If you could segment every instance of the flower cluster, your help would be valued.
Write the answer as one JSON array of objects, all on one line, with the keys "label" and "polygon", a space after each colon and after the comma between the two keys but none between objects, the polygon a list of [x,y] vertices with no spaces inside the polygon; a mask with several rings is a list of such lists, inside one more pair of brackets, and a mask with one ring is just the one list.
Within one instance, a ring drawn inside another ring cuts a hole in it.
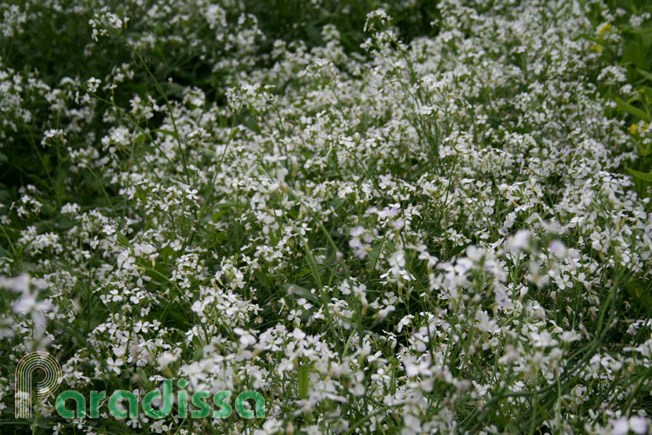
[{"label": "flower cluster", "polygon": [[[382,8],[369,14],[364,54],[348,52],[335,26],[324,26],[320,37],[325,43],[311,48],[302,42],[275,41],[266,52],[258,20],[235,2],[133,2],[117,13],[98,1],[85,50],[90,61],[120,43],[134,63],[120,62],[97,77],[63,77],[47,85],[37,69],[12,69],[0,60],[0,157],[26,136],[43,157],[43,178],[25,181],[13,196],[0,193],[0,286],[8,291],[0,301],[0,352],[12,363],[31,350],[46,350],[62,362],[64,385],[85,392],[99,384],[140,394],[168,378],[188,380],[188,391],[255,390],[266,396],[266,420],[128,419],[124,421],[44,420],[58,433],[103,433],[119,425],[121,433],[301,433],[380,432],[408,434],[443,432],[645,433],[651,431],[650,409],[652,349],[652,218],[649,199],[639,197],[622,169],[652,137],[647,125],[630,126],[613,117],[602,89],[620,89],[626,79],[623,67],[608,67],[584,35],[611,36],[609,23],[595,30],[579,3],[556,0],[486,2],[443,0],[432,8],[437,34],[404,42]],[[171,82],[151,82],[168,64],[156,59],[161,46],[177,61],[196,62],[204,78],[172,77]],[[45,12],[1,5],[3,35],[19,34]],[[10,417],[14,380],[6,363],[0,370],[0,414]],[[121,36],[119,41],[99,37],[104,33]],[[65,7],[55,0],[46,7]]]}]

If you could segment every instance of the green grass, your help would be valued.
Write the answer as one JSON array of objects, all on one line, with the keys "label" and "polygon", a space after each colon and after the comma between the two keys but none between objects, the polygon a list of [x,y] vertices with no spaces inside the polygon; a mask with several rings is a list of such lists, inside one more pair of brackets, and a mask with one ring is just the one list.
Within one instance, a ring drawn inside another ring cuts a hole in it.
[{"label": "green grass", "polygon": [[[649,6],[639,3],[582,2],[577,8],[563,2],[464,2],[464,8],[450,2],[267,2],[103,2],[12,3],[0,7],[7,18],[0,34],[0,352],[0,424],[2,433],[204,433],[561,433],[650,429],[650,353],[652,302],[649,183],[628,177],[628,169],[648,173],[650,132],[643,128],[649,109],[648,17],[638,29],[625,23]],[[39,408],[36,420],[14,419],[14,372],[18,359],[37,348],[51,353],[64,367],[63,389],[149,392],[165,378],[190,380],[189,390],[259,390],[267,401],[266,419],[123,421],[109,417],[70,422],[53,413],[53,396]],[[618,6],[626,8],[624,16],[609,18]],[[14,5],[25,20],[11,19]]]}]

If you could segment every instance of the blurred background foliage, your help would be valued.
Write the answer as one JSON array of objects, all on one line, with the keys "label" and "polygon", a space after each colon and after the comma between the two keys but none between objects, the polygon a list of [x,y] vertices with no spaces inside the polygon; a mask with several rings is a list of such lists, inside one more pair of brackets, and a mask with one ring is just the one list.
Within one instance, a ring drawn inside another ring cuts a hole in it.
[{"label": "blurred background foliage", "polygon": [[[140,50],[148,66],[171,100],[180,98],[184,87],[191,85],[203,89],[209,101],[226,104],[225,90],[237,70],[245,71],[271,63],[271,54],[275,41],[302,41],[307,49],[324,44],[321,32],[326,24],[334,25],[339,32],[344,50],[364,54],[360,46],[367,36],[363,30],[367,12],[383,7],[393,17],[393,23],[404,41],[438,32],[431,23],[437,16],[436,0],[416,0],[401,2],[381,2],[373,0],[325,0],[317,2],[301,0],[247,0],[219,2],[229,28],[216,31],[205,17],[205,8],[213,2],[172,1],[164,4],[153,0],[135,1],[97,0],[44,2],[40,0],[11,0],[0,3],[0,17],[4,18],[5,31],[0,32],[0,70],[13,71],[14,77],[5,77],[9,83],[20,76],[37,78],[52,89],[61,87],[62,79],[71,78],[82,84],[92,77],[103,80],[123,65],[130,65],[134,75],[110,92],[110,98],[118,107],[127,107],[133,95],[157,97],[157,104],[164,104],[146,71],[124,44],[115,38],[101,38],[96,42],[91,39],[92,27],[88,24],[95,12],[105,7],[119,16],[130,17],[123,36],[132,41],[145,41]],[[30,93],[29,86],[20,86],[21,107],[32,114],[29,119],[11,118],[13,128],[7,129],[0,125],[0,138],[5,143],[0,149],[0,200],[16,199],[20,185],[34,184],[46,194],[54,194],[55,186],[61,189],[64,178],[73,177],[81,198],[92,198],[96,207],[105,195],[87,173],[72,175],[66,168],[66,157],[59,147],[41,147],[40,142],[45,130],[62,128],[69,120],[51,114],[51,103],[42,95]],[[98,101],[94,121],[82,124],[76,139],[69,137],[68,146],[75,148],[84,140],[100,139],[107,131],[102,118],[107,105]],[[255,52],[238,52],[237,42],[228,40],[248,31],[253,35]],[[156,128],[163,119],[158,113],[145,127]],[[159,28],[160,16],[166,16],[170,26]],[[215,46],[197,43],[215,39]],[[222,40],[214,36],[221,31],[227,36]],[[160,14],[155,20],[148,17],[150,13]],[[69,107],[77,107],[71,100]],[[12,116],[9,110],[3,116]]]},{"label": "blurred background foliage", "polygon": [[[215,31],[201,16],[202,12],[193,2],[175,1],[162,8],[153,0],[139,1],[96,0],[47,2],[27,0],[10,0],[0,4],[0,14],[9,28],[13,11],[30,11],[26,21],[19,24],[22,32],[0,32],[0,69],[10,69],[24,77],[36,77],[51,88],[59,87],[66,76],[83,83],[91,77],[103,79],[120,65],[131,65],[135,75],[111,91],[111,98],[118,107],[127,107],[134,94],[157,96],[152,80],[124,44],[115,38],[102,38],[98,43],[92,40],[89,22],[95,11],[105,7],[119,15],[131,17],[123,35],[132,41],[154,37],[150,45],[141,49],[144,59],[170,99],[179,98],[184,87],[190,85],[202,88],[209,100],[225,104],[225,91],[233,72],[225,62],[220,70],[215,64],[226,57],[240,62],[242,71],[272,63],[271,54],[275,41],[302,41],[307,49],[324,45],[322,30],[327,24],[337,27],[345,51],[365,54],[359,45],[366,39],[364,25],[368,12],[383,7],[393,19],[392,23],[405,43],[420,36],[431,36],[437,33],[437,2],[430,0],[387,2],[371,0],[271,0],[264,2],[253,0],[231,1],[224,9],[226,22],[235,24],[227,30],[233,34],[251,28],[262,33],[255,33],[254,53],[239,53],[229,40],[218,41],[211,47],[191,42],[210,40]],[[626,67],[628,81],[635,90],[632,97],[623,100],[610,89],[600,90],[616,104],[614,115],[622,117],[636,141],[652,119],[652,19],[647,19],[637,28],[631,27],[630,18],[646,11],[652,13],[652,0],[609,0],[602,2],[583,0],[583,4],[596,28],[596,33],[585,37],[595,42],[594,49],[604,51],[605,63]],[[50,103],[41,95],[22,95],[24,108],[32,114],[30,120],[14,119],[15,131],[0,131],[5,143],[0,150],[0,201],[16,196],[18,187],[29,183],[50,189],[62,183],[63,156],[56,147],[42,148],[39,140],[47,129],[60,127],[69,120],[50,117]],[[644,194],[652,182],[652,144],[637,142],[640,159],[628,171],[636,177],[639,193]],[[102,119],[103,103],[99,103],[93,122],[82,125],[79,137],[101,137],[107,128]],[[99,192],[92,182],[79,183],[81,196],[101,201]],[[147,19],[152,10],[168,16],[172,24],[164,29],[155,27],[160,20]],[[609,32],[617,32],[622,39],[622,46],[603,37]],[[157,114],[146,127],[156,128],[163,117]],[[252,19],[241,21],[248,14]],[[162,104],[162,98],[158,96],[157,103]],[[612,17],[607,25],[606,15]]]},{"label": "blurred background foliage", "polygon": [[[610,89],[602,90],[615,104],[615,109],[605,108],[614,111],[625,120],[625,124],[638,148],[639,160],[625,170],[634,176],[637,190],[642,195],[647,195],[648,188],[652,186],[652,144],[649,133],[644,135],[652,120],[652,0],[607,0],[603,7],[595,2],[584,2],[590,17],[597,29],[597,35],[584,35],[596,44],[591,48],[595,51],[604,52],[607,63],[620,66],[626,69],[627,81],[634,89],[629,98],[623,99]],[[609,42],[606,35],[614,31],[623,40],[617,43]],[[634,27],[631,20],[633,16],[644,17],[646,12],[650,14]],[[608,16],[611,22],[605,21]]]}]

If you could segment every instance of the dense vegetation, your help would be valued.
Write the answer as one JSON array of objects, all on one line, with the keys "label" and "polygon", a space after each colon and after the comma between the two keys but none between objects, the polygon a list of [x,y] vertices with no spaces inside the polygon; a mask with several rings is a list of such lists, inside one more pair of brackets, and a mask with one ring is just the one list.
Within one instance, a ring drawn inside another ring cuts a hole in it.
[{"label": "dense vegetation", "polygon": [[[11,0],[0,7],[0,433],[432,433],[645,433],[652,430],[652,212],[650,201],[652,158],[652,3],[640,1],[459,0],[380,2],[371,1],[135,0]],[[15,369],[18,361],[34,349],[50,352],[63,366],[63,389],[148,392],[167,378],[188,380],[187,391],[254,390],[263,393],[267,406],[265,419],[181,419],[176,411],[165,419],[63,419],[53,410],[54,396],[42,402],[34,419],[14,418]]]}]

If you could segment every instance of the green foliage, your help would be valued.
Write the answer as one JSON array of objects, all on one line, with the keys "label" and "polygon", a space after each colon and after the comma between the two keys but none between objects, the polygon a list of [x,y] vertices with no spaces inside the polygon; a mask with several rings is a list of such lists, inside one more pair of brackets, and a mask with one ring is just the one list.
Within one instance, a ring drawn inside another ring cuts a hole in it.
[{"label": "green foliage", "polygon": [[[584,61],[585,44],[565,44],[588,26],[584,16],[563,2],[466,2],[461,8],[452,0],[438,10],[433,1],[232,1],[217,32],[206,9],[219,2],[173,2],[173,7],[147,0],[109,3],[113,11],[133,19],[92,41],[91,11],[64,0],[61,11],[37,2],[25,26],[43,31],[0,36],[0,66],[17,86],[4,91],[7,118],[0,119],[0,132],[10,143],[0,151],[1,261],[4,275],[30,274],[35,280],[23,290],[19,281],[2,281],[0,332],[8,334],[0,349],[16,360],[21,342],[38,343],[35,303],[46,300],[56,309],[46,321],[49,347],[64,362],[73,359],[67,380],[83,388],[152,390],[165,375],[260,386],[275,401],[266,422],[175,422],[168,432],[246,433],[269,423],[279,432],[526,432],[609,431],[616,421],[650,409],[647,354],[622,350],[644,345],[651,325],[649,217],[621,175],[620,154],[638,149],[640,160],[628,173],[650,183],[648,129],[652,101],[650,64],[638,51],[651,48],[643,33],[626,28],[627,15],[602,30],[601,12],[597,10],[592,61]],[[605,109],[591,82],[604,66],[624,64],[636,95],[623,95],[617,85],[600,85],[599,91],[614,102]],[[155,432],[157,423],[104,420],[78,423],[101,434]],[[25,422],[10,421],[17,433],[47,433],[57,416]],[[374,14],[378,28],[364,32],[367,13],[381,7],[388,11]],[[1,360],[0,387],[8,391],[10,364]],[[634,40],[621,52],[616,34]],[[75,433],[77,422],[65,421],[63,433]],[[442,12],[442,34],[431,23]],[[11,409],[2,408],[1,433]],[[96,380],[74,380],[79,372]],[[540,45],[543,34],[555,43]]]},{"label": "green foliage", "polygon": [[384,8],[393,19],[393,23],[398,29],[403,38],[408,41],[420,36],[431,35],[437,30],[431,24],[437,17],[436,1],[419,0],[405,3],[392,1],[388,2],[373,0],[325,0],[316,2],[301,0],[272,0],[265,2],[254,0],[245,0],[246,10],[258,18],[267,41],[265,49],[270,50],[272,42],[278,39],[290,42],[299,40],[305,42],[308,47],[324,45],[320,29],[326,24],[334,25],[340,33],[343,46],[350,52],[361,51],[360,44],[367,38],[363,31],[367,14],[379,8]]},{"label": "green foliage", "polygon": [[[0,34],[0,63],[9,66],[16,72],[38,71],[38,77],[47,87],[58,87],[63,79],[71,78],[82,83],[92,77],[104,80],[110,72],[123,65],[138,65],[127,86],[119,86],[111,91],[110,101],[99,102],[100,110],[103,104],[125,107],[136,92],[142,98],[153,93],[158,104],[164,104],[164,98],[178,100],[185,85],[198,86],[211,99],[225,104],[226,74],[214,74],[212,60],[228,55],[230,49],[223,43],[208,47],[182,44],[173,36],[186,33],[187,26],[193,26],[195,37],[208,40],[215,38],[210,26],[190,4],[183,11],[166,11],[169,21],[184,13],[189,17],[165,28],[147,17],[147,13],[158,6],[158,1],[131,2],[109,1],[104,3],[113,11],[133,18],[127,24],[121,37],[113,37],[99,44],[91,40],[91,27],[87,24],[93,16],[92,8],[76,8],[74,0],[61,1],[61,7],[29,2],[25,0],[11,0],[0,8],[0,14],[12,7],[30,10],[29,18],[22,26],[30,30],[11,36]],[[226,10],[226,21],[237,22],[240,14],[252,14],[261,31],[251,65],[264,66],[276,40],[301,41],[309,48],[325,45],[320,32],[326,24],[334,25],[340,33],[343,46],[348,52],[361,51],[360,45],[366,37],[363,30],[367,13],[380,7],[386,7],[404,40],[435,33],[437,29],[430,24],[436,17],[436,2],[420,0],[404,4],[400,2],[385,3],[376,1],[326,0],[317,4],[301,0],[273,0],[269,2],[246,0],[238,7]],[[40,150],[37,139],[49,128],[58,129],[67,122],[65,118],[37,116],[28,121],[16,119],[17,131],[9,132],[15,145],[0,152],[0,179],[15,198],[18,187],[30,183],[46,188],[60,185],[58,177],[71,176],[67,169],[70,163],[61,145]],[[78,180],[71,184],[85,187],[77,193],[81,198],[96,198],[106,196],[97,183],[82,183],[90,175],[83,173],[72,176]],[[141,65],[134,52],[127,49],[122,38],[133,41],[146,34],[158,35],[152,46],[139,49],[144,61]],[[91,122],[81,124],[80,137],[99,136],[108,126],[97,116]],[[25,95],[26,109],[34,113],[47,113],[48,104],[45,98],[29,98]],[[164,134],[173,133],[156,129],[163,118],[157,114],[142,126]],[[157,82],[161,83],[164,94],[153,92]],[[90,174],[93,179],[102,174]]]},{"label": "green foliage", "polygon": [[[652,187],[648,173],[652,167],[652,141],[641,137],[652,121],[652,19],[648,18],[632,21],[632,17],[642,17],[644,13],[652,13],[652,0],[608,0],[602,9],[601,3],[591,3],[589,16],[597,27],[597,38],[587,34],[586,37],[596,43],[593,48],[597,51],[602,51],[606,47],[607,51],[606,60],[626,68],[627,81],[632,87],[632,91],[626,100],[616,96],[613,89],[602,90],[616,103],[616,109],[625,119],[640,155],[639,159],[634,165],[636,169],[627,168],[627,172],[634,176],[639,193],[646,197],[648,187]],[[608,36],[613,33],[617,34],[620,40],[612,41]],[[605,17],[609,17],[608,23],[605,23]]]}]

